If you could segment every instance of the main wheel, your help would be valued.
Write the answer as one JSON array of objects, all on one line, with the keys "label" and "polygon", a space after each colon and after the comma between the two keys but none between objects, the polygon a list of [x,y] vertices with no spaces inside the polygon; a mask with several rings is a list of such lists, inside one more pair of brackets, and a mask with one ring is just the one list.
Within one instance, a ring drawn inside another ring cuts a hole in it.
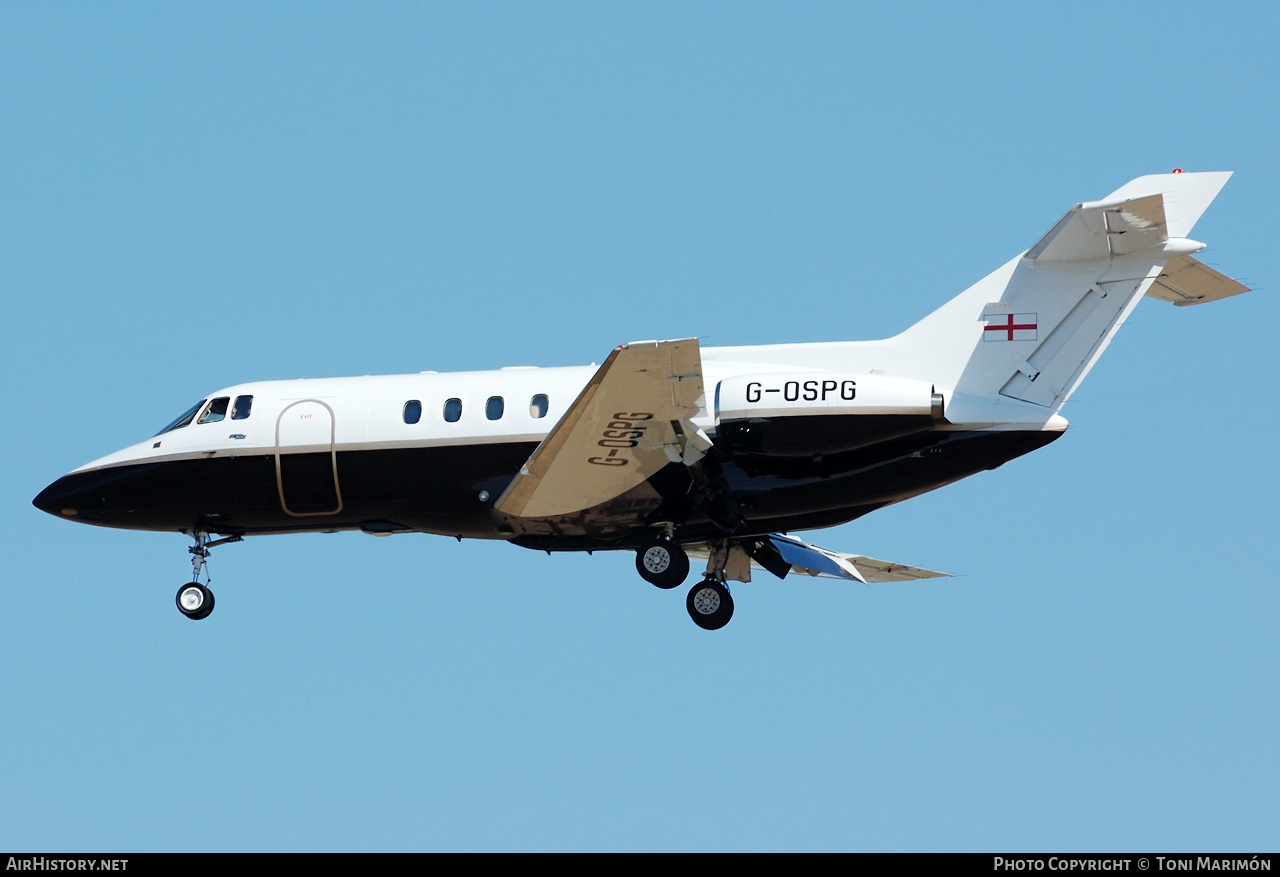
[{"label": "main wheel", "polygon": [[178,610],[187,617],[194,620],[205,619],[214,609],[214,596],[210,590],[197,582],[192,582],[183,585],[178,591],[176,597],[176,603]]},{"label": "main wheel", "polygon": [[733,616],[734,604],[727,588],[721,583],[708,579],[694,586],[689,592],[686,603],[689,614],[697,625],[708,630],[720,629],[728,623]]},{"label": "main wheel", "polygon": [[687,555],[678,543],[669,540],[661,539],[640,547],[637,552],[636,567],[641,577],[650,583],[662,589],[670,589],[679,586],[687,577],[690,566]]}]

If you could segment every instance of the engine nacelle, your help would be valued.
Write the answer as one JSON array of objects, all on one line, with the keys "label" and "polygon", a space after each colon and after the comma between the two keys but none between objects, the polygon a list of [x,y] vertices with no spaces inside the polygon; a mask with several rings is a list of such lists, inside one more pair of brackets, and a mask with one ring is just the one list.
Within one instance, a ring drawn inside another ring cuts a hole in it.
[{"label": "engine nacelle", "polygon": [[929,430],[942,418],[942,399],[931,384],[890,376],[841,372],[779,372],[732,377],[719,382],[716,391],[717,443],[736,451],[777,456],[808,456],[849,451],[889,439]]}]

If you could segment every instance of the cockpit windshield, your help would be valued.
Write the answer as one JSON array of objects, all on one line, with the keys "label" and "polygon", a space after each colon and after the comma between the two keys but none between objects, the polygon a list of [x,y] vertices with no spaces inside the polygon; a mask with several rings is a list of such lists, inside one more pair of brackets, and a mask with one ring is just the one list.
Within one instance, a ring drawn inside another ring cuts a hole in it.
[{"label": "cockpit windshield", "polygon": [[228,405],[230,401],[230,397],[220,397],[212,400],[208,407],[200,417],[197,422],[199,424],[218,422],[225,418]]},{"label": "cockpit windshield", "polygon": [[155,435],[161,435],[166,433],[189,425],[207,400],[203,399],[188,410],[161,430]]}]

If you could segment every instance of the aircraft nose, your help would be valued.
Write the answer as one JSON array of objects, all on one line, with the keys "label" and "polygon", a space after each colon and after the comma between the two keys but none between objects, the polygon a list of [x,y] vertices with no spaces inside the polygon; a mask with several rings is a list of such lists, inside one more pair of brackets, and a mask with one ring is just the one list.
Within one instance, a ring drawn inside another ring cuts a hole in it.
[{"label": "aircraft nose", "polygon": [[56,480],[34,498],[33,505],[43,511],[60,518],[88,523],[109,524],[128,500],[127,492],[128,476],[121,468],[71,472]]},{"label": "aircraft nose", "polygon": [[32,500],[35,507],[56,517],[87,524],[135,529],[180,529],[189,518],[188,510],[181,506],[181,491],[172,488],[166,495],[164,485],[157,482],[158,470],[155,464],[96,467],[76,470],[54,481]]},{"label": "aircraft nose", "polygon": [[33,505],[40,510],[55,516],[73,518],[77,517],[80,512],[75,495],[78,491],[69,476],[63,476],[49,485],[33,499]]}]

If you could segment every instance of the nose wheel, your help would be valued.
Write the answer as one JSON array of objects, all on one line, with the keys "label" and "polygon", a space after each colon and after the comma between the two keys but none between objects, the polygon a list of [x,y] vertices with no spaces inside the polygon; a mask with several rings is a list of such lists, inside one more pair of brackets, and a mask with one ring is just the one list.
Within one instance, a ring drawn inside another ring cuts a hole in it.
[{"label": "nose wheel", "polygon": [[176,594],[176,605],[181,613],[192,620],[200,620],[207,617],[212,611],[214,607],[214,595],[207,587],[197,582],[193,582],[182,585]]}]

